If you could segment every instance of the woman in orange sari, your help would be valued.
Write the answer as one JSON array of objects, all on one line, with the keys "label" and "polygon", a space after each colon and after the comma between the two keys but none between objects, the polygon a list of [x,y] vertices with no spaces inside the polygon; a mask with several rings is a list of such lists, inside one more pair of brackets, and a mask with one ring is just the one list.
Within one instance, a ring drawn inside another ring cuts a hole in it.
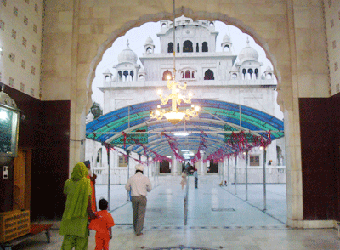
[{"label": "woman in orange sari", "polygon": [[90,179],[90,183],[92,190],[92,194],[91,199],[92,197],[91,205],[92,203],[92,210],[93,212],[97,212],[96,204],[95,187],[95,180],[97,177],[97,175],[92,173],[91,169],[90,168],[90,161],[85,161],[84,163],[88,169],[88,174],[87,178]]}]

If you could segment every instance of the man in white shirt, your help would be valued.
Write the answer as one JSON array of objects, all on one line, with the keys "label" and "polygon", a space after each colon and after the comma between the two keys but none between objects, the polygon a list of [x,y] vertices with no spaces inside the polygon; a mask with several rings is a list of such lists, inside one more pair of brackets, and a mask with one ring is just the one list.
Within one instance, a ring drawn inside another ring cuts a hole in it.
[{"label": "man in white shirt", "polygon": [[136,173],[130,178],[129,178],[125,187],[127,191],[131,191],[131,198],[133,210],[133,225],[135,233],[138,236],[143,235],[142,230],[143,230],[145,213],[147,198],[146,200],[147,192],[151,192],[151,185],[150,181],[148,177],[144,176],[143,172],[145,167],[139,163],[136,167]]}]

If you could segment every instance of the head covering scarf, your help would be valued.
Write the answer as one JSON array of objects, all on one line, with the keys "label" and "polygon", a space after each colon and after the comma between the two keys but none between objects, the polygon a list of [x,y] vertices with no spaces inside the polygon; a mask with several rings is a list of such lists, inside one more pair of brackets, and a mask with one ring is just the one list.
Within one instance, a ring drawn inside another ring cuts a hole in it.
[{"label": "head covering scarf", "polygon": [[67,180],[65,186],[65,190],[67,189],[67,197],[65,206],[65,210],[63,215],[63,219],[70,219],[78,217],[87,217],[88,197],[90,193],[90,189],[89,178],[87,180],[88,170],[83,162],[78,162],[75,166],[71,174],[71,179]]}]

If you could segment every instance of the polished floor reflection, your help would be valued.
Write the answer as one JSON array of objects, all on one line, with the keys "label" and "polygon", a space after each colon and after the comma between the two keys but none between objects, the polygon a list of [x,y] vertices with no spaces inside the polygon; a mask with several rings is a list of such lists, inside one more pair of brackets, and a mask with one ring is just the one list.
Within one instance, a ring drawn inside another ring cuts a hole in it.
[{"label": "polished floor reflection", "polygon": [[[148,201],[145,222],[144,235],[138,237],[134,235],[132,227],[132,210],[131,203],[126,201],[127,196],[123,186],[112,186],[111,193],[111,205],[112,215],[117,225],[113,229],[114,236],[110,244],[110,249],[122,250],[153,249],[175,250],[206,249],[228,249],[239,250],[244,249],[261,250],[292,249],[296,250],[305,249],[340,249],[339,241],[336,229],[310,230],[293,230],[285,226],[285,185],[267,185],[267,213],[262,212],[263,204],[262,187],[257,185],[248,185],[248,202],[245,195],[245,186],[237,185],[235,194],[235,186],[221,187],[217,184],[221,181],[218,176],[200,176],[198,189],[194,189],[194,180],[190,176],[189,183],[188,217],[187,225],[184,225],[184,197],[185,191],[180,188],[180,177],[164,176],[158,178],[157,184],[148,196]],[[58,234],[58,222],[55,222],[52,233],[52,243],[47,244],[43,234],[14,248],[16,249],[60,249],[62,238]],[[98,196],[105,196],[108,188],[96,186]],[[89,249],[95,249],[94,232],[90,232]]]}]

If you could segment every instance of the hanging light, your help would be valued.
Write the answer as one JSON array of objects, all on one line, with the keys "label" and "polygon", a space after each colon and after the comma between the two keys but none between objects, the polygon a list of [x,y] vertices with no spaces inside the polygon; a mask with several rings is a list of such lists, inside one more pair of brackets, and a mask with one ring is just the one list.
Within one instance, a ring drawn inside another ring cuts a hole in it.
[{"label": "hanging light", "polygon": [[[191,104],[192,93],[189,93],[187,98],[180,93],[181,89],[185,90],[187,86],[186,81],[182,84],[175,81],[175,76],[176,72],[175,65],[175,0],[173,0],[173,75],[172,80],[170,75],[167,76],[167,88],[172,91],[169,95],[163,98],[162,90],[158,90],[157,93],[160,97],[161,101],[161,105],[159,105],[157,105],[157,109],[155,111],[151,111],[150,116],[151,118],[155,118],[160,121],[164,116],[170,123],[176,124],[184,119],[188,119],[192,117],[198,116],[199,111],[201,110],[200,106],[196,105],[191,105],[191,108],[184,111],[179,111],[179,106],[182,102],[184,103]],[[164,109],[161,109],[161,106],[167,104],[169,100],[172,100],[172,108],[169,112]]]}]

